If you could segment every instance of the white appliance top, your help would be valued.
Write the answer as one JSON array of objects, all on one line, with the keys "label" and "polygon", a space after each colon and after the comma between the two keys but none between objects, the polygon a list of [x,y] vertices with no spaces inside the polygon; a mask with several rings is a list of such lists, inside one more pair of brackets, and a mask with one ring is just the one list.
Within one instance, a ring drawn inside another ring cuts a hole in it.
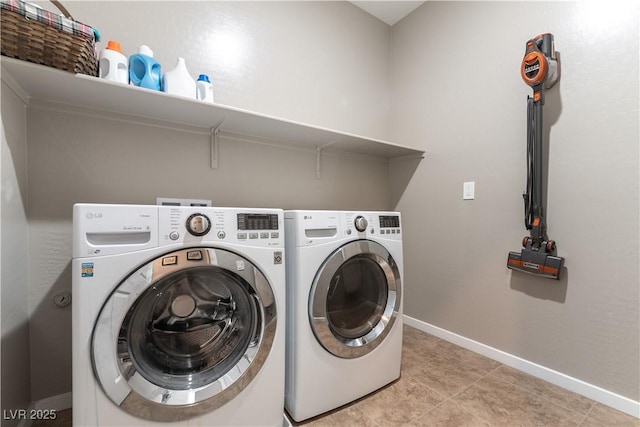
[{"label": "white appliance top", "polygon": [[73,258],[99,256],[137,251],[160,246],[176,245],[191,246],[216,243],[265,248],[284,247],[283,211],[279,209],[203,207],[135,205],[75,204],[73,214]]},{"label": "white appliance top", "polygon": [[293,234],[286,236],[288,240],[295,242],[295,246],[306,246],[324,243],[337,240],[364,239],[395,241],[402,241],[401,226],[401,214],[397,212],[371,211],[309,211],[293,210],[284,212],[285,221],[291,221],[291,226],[288,227],[288,232]]}]

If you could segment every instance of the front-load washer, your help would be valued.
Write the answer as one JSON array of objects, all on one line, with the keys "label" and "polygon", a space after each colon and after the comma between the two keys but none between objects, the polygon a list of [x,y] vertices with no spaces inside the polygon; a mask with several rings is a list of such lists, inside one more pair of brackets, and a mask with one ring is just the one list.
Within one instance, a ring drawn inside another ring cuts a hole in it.
[{"label": "front-load washer", "polygon": [[72,263],[73,309],[73,426],[151,426],[227,426],[231,425],[280,426],[283,421],[285,343],[285,279],[283,211],[275,209],[76,204],[73,211],[73,259]]},{"label": "front-load washer", "polygon": [[395,212],[289,211],[285,211],[285,238],[287,254],[287,330],[285,404],[288,413],[296,421],[305,420],[349,403],[394,381],[400,376],[402,341],[402,242],[401,215]]}]

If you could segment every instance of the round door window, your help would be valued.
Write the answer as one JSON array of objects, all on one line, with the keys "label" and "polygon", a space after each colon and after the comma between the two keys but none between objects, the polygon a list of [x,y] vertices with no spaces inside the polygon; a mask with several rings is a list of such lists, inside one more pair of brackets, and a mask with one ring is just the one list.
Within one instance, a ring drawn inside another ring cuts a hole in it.
[{"label": "round door window", "polygon": [[374,241],[358,240],[347,244],[338,249],[329,257],[318,271],[311,290],[309,309],[311,326],[318,341],[332,354],[345,358],[359,357],[371,351],[382,342],[390,330],[398,314],[400,303],[400,274],[394,259],[384,247]]},{"label": "round door window", "polygon": [[327,297],[327,319],[330,327],[336,334],[347,339],[355,339],[363,336],[370,332],[381,319],[388,295],[388,287],[385,272],[375,260],[366,255],[360,254],[349,259],[337,269],[330,282]]},{"label": "round door window", "polygon": [[117,287],[100,312],[92,339],[92,350],[94,370],[107,396],[123,409],[141,418],[160,421],[183,420],[217,408],[237,395],[257,373],[266,359],[274,339],[276,316],[274,295],[263,274],[246,259],[232,252],[208,248],[196,248],[172,252],[142,266]]},{"label": "round door window", "polygon": [[121,372],[134,368],[152,384],[174,390],[187,390],[201,387],[217,380],[234,367],[247,350],[251,343],[257,341],[259,310],[256,299],[252,297],[251,288],[241,278],[218,267],[211,266],[180,270],[163,278],[143,293],[129,310],[120,329],[118,342],[125,345],[118,357]]}]

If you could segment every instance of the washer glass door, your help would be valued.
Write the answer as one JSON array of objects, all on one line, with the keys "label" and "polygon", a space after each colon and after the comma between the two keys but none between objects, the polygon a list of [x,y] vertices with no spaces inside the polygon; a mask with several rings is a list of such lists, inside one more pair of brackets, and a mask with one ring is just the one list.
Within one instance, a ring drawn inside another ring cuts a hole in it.
[{"label": "washer glass door", "polygon": [[95,327],[92,342],[92,353],[95,372],[106,394],[123,409],[141,418],[162,421],[186,419],[214,409],[229,401],[245,387],[257,373],[264,362],[273,342],[276,320],[274,295],[264,276],[249,260],[229,251],[207,248],[194,248],[169,253],[142,266],[120,284],[102,308]]},{"label": "washer glass door", "polygon": [[334,355],[345,358],[356,358],[368,353],[380,344],[389,332],[398,315],[400,303],[400,292],[401,286],[399,270],[391,254],[380,244],[367,240],[359,240],[345,244],[330,255],[318,271],[311,289],[309,308],[310,321],[313,332],[323,347]]}]

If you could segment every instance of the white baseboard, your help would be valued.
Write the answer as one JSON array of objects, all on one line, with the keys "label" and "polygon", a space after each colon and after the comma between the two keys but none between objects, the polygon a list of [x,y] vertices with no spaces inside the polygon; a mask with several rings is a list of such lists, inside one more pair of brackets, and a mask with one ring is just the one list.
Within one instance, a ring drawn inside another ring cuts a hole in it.
[{"label": "white baseboard", "polygon": [[[72,392],[62,394],[53,396],[40,400],[31,403],[27,409],[27,413],[30,414],[34,411],[54,411],[56,412],[68,409],[72,407]],[[31,427],[33,421],[27,417],[22,419],[18,425],[18,427]]]},{"label": "white baseboard", "polygon": [[404,315],[404,323],[449,342],[472,351],[546,381],[581,395],[640,419],[640,402],[633,400],[588,383],[505,352],[430,324],[408,316]]}]

